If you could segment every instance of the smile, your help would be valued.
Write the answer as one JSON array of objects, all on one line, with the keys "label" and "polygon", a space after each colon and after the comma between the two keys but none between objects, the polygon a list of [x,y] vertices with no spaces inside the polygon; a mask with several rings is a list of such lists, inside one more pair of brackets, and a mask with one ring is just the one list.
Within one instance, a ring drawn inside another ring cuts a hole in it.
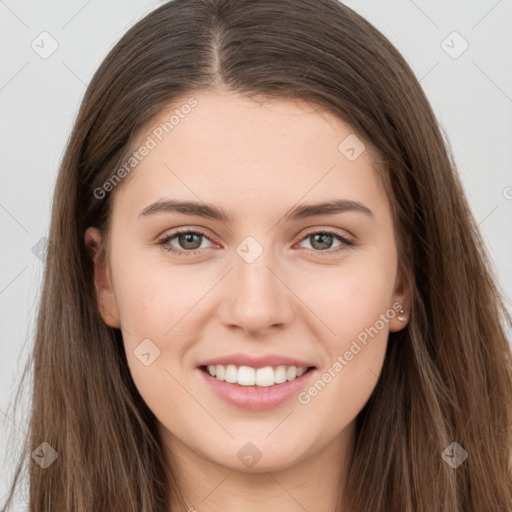
[{"label": "smile", "polygon": [[314,367],[303,367],[279,365],[280,366],[268,366],[257,369],[249,366],[242,365],[238,366],[233,364],[223,365],[214,365],[202,366],[201,369],[217,380],[224,381],[233,384],[237,384],[241,386],[268,387],[282,384],[300,377]]}]

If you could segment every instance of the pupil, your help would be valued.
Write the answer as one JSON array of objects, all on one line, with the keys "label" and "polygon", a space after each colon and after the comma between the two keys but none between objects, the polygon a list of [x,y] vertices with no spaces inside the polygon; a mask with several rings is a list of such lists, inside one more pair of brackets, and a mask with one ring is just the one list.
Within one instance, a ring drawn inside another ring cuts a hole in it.
[{"label": "pupil", "polygon": [[[314,240],[316,236],[320,238],[320,243],[321,247],[319,248],[329,248],[329,246],[332,241],[332,235],[322,234],[317,234],[312,236]],[[322,239],[324,239],[324,238],[328,240],[323,242],[322,243]]]},{"label": "pupil", "polygon": [[193,239],[193,237],[197,237],[201,236],[193,233],[186,233],[188,234],[181,235],[180,238],[180,243],[184,248],[191,249],[197,249],[200,245],[200,240],[198,245],[196,240],[195,245],[196,246],[190,247],[185,244],[190,243],[194,244]]}]

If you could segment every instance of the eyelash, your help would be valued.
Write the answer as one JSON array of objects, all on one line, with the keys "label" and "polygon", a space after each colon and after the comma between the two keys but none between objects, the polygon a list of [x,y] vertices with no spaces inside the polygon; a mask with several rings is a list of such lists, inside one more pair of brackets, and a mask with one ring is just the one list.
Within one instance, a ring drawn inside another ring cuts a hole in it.
[{"label": "eyelash", "polygon": [[[180,234],[193,234],[201,236],[211,241],[210,237],[201,231],[183,228],[181,229],[177,229],[156,243],[163,248],[163,249],[176,255],[193,256],[201,251],[201,249],[197,249],[190,251],[177,250],[169,244],[170,241]],[[349,247],[355,245],[354,242],[339,234],[338,232],[330,230],[313,230],[306,233],[300,241],[302,242],[309,237],[316,234],[323,234],[332,235],[337,238],[342,242],[341,246],[334,250],[318,251],[320,250],[309,250],[317,255],[330,255],[344,249],[345,247]]]}]

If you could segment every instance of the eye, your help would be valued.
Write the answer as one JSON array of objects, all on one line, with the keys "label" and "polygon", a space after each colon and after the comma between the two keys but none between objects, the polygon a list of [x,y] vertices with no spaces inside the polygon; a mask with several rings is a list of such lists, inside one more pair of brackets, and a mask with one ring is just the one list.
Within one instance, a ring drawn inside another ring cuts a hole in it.
[{"label": "eye", "polygon": [[[175,230],[157,242],[165,251],[178,255],[191,256],[201,252],[202,238],[212,241],[204,232],[184,228]],[[322,230],[318,230],[309,231],[301,241],[312,240],[312,248],[315,255],[321,253],[328,253],[325,255],[331,255],[349,246],[353,246],[354,242],[350,240],[336,231],[326,229]],[[331,248],[334,239],[338,239],[340,243],[337,248],[328,252],[326,251]],[[171,242],[175,239],[182,248],[177,248]]]},{"label": "eye", "polygon": [[311,240],[311,244],[315,254],[324,253],[331,248],[334,239],[338,239],[340,243],[337,248],[325,254],[320,255],[331,255],[349,246],[353,246],[354,242],[350,240],[336,231],[328,230],[317,230],[319,229],[308,232],[302,241]]},{"label": "eye", "polygon": [[[158,245],[162,246],[163,249],[169,252],[179,255],[190,256],[200,252],[201,242],[201,237],[210,240],[208,236],[202,232],[188,229],[178,229],[158,241]],[[175,237],[179,245],[180,244],[184,250],[177,248],[170,243]]]}]

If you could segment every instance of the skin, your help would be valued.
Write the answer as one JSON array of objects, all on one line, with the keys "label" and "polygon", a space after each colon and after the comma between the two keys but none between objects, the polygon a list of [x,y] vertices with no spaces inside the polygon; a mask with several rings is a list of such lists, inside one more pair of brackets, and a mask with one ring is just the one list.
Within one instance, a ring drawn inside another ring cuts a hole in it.
[{"label": "skin", "polygon": [[[241,351],[253,354],[285,354],[314,363],[320,378],[360,335],[398,302],[408,311],[409,286],[399,269],[390,204],[374,168],[369,148],[351,162],[337,147],[354,130],[331,113],[304,101],[248,99],[234,92],[218,90],[192,94],[199,103],[142,161],[114,192],[111,234],[106,241],[95,227],[87,228],[85,242],[95,247],[95,282],[101,315],[106,324],[122,330],[129,368],[139,392],[159,421],[159,429],[166,453],[175,462],[187,504],[202,512],[229,511],[331,511],[343,487],[355,440],[355,419],[373,392],[384,361],[389,332],[403,329],[407,323],[394,315],[346,366],[305,406],[294,397],[278,407],[263,411],[247,411],[228,404],[211,392],[196,366],[206,359]],[[232,223],[168,212],[139,217],[139,213],[152,202],[171,196],[175,199],[202,201],[225,208],[235,217]],[[358,201],[374,212],[371,217],[355,210],[286,222],[284,214],[299,203],[314,203],[337,198]],[[177,236],[168,245],[185,252],[200,246],[199,255],[173,255],[157,243],[176,227],[199,229],[209,236],[190,239],[188,245]],[[143,339],[151,339],[161,354],[147,367],[133,353]],[[235,251],[247,236],[253,237],[264,251],[250,264]],[[306,236],[307,229],[331,229],[355,242],[348,247],[335,237],[323,245],[318,236]],[[257,447],[262,456],[252,467],[245,466],[236,455],[248,441]],[[190,94],[177,101],[141,132],[138,144],[179,105],[185,103]]]}]

